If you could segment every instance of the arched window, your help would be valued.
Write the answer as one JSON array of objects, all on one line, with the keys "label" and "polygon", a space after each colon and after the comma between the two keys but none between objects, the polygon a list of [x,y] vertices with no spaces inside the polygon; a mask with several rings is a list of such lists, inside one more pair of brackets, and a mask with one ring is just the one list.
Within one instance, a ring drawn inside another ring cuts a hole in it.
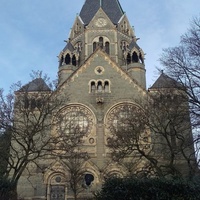
[{"label": "arched window", "polygon": [[97,87],[97,91],[100,92],[102,92],[103,88],[102,83],[101,81],[98,81]]},{"label": "arched window", "polygon": [[103,37],[100,37],[99,40],[99,47],[102,48],[103,48]]},{"label": "arched window", "polygon": [[93,44],[93,53],[95,51],[97,47],[97,43],[95,41]]},{"label": "arched window", "polygon": [[139,58],[141,62],[142,63],[144,64],[144,60],[141,54],[141,52]]},{"label": "arched window", "polygon": [[110,54],[110,46],[109,42],[106,42],[105,45],[105,52],[108,54]]},{"label": "arched window", "polygon": [[69,54],[67,54],[65,58],[65,62],[66,64],[70,64],[71,62],[71,58]]},{"label": "arched window", "polygon": [[72,65],[76,66],[76,59],[75,55],[73,55],[72,60]]},{"label": "arched window", "polygon": [[92,81],[91,84],[91,93],[95,93],[96,89],[96,86],[94,81]]},{"label": "arched window", "polygon": [[104,90],[107,94],[110,90],[109,89],[109,82],[107,81],[105,81],[104,88]]},{"label": "arched window", "polygon": [[133,52],[132,57],[132,62],[134,63],[139,61],[138,56],[136,52]]},{"label": "arched window", "polygon": [[130,64],[131,62],[131,57],[130,53],[128,53],[127,58],[127,64]]}]

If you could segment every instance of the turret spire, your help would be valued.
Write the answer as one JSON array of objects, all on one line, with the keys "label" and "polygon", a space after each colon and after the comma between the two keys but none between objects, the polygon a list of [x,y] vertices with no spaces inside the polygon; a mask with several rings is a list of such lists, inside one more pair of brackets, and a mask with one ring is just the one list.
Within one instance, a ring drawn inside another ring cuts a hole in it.
[{"label": "turret spire", "polygon": [[92,19],[96,13],[99,9],[101,7],[110,19],[114,24],[117,24],[124,13],[118,0],[86,0],[84,4],[80,13],[80,16],[83,21],[85,25],[89,24],[89,23]]}]

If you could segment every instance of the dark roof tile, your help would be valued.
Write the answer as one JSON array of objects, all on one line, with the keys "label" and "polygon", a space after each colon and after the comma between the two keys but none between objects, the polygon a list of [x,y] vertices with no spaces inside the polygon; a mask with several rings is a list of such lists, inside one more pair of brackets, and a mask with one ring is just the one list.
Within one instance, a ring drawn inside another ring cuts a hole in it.
[{"label": "dark roof tile", "polygon": [[129,45],[129,49],[132,50],[135,46],[139,51],[140,49],[140,48],[138,44],[133,40],[132,41]]},{"label": "dark roof tile", "polygon": [[51,91],[51,90],[42,78],[37,78],[35,79],[22,87],[18,92],[29,92],[44,91]]},{"label": "dark roof tile", "polygon": [[118,0],[86,0],[84,4],[80,13],[80,16],[83,21],[85,25],[89,24],[92,19],[96,13],[99,9],[101,7],[108,16],[113,23],[116,24],[117,24],[120,19],[123,15],[124,13]]},{"label": "dark roof tile", "polygon": [[178,88],[182,87],[178,82],[166,75],[167,74],[162,73],[159,77],[155,82],[149,89],[154,89],[169,88]]},{"label": "dark roof tile", "polygon": [[64,51],[68,50],[67,49],[72,52],[74,51],[74,48],[72,44],[70,43],[72,42],[67,42],[67,44],[63,50]]}]

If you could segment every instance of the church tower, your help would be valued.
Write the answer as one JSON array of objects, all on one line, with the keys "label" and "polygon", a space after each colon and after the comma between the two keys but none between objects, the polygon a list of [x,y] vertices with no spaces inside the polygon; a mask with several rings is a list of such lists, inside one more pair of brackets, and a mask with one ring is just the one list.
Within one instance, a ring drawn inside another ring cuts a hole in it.
[{"label": "church tower", "polygon": [[119,65],[121,69],[128,73],[130,77],[134,79],[141,87],[145,89],[146,85],[144,58],[144,54],[142,49],[138,46],[136,37],[133,29],[129,22],[128,18],[122,9],[120,4],[118,0],[86,0],[81,10],[80,14],[76,18],[70,33],[70,36],[67,41],[67,45],[64,48],[59,55],[59,85],[65,80],[78,68],[99,48],[103,51],[115,62]]}]

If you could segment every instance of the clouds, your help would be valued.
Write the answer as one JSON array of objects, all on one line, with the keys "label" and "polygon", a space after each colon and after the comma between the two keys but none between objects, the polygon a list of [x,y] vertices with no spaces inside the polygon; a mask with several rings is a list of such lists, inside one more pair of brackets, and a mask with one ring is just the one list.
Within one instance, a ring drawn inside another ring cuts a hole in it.
[{"label": "clouds", "polygon": [[[65,45],[64,40],[68,39],[69,32],[74,22],[76,15],[84,4],[85,0],[75,0],[74,2],[67,0],[52,1],[44,0],[36,0],[32,1],[22,0],[1,0],[0,13],[0,72],[1,76],[0,81],[0,86],[7,90],[12,83],[21,80],[25,84],[29,80],[29,73],[33,70],[40,69],[49,74],[53,79],[56,77],[58,68],[58,61],[56,57]],[[135,0],[120,0],[123,9],[126,13],[130,22],[135,28],[136,36],[140,38],[138,42],[140,46],[147,55],[145,60],[148,80],[147,87],[155,81],[156,77],[154,77],[155,66],[159,66],[158,60],[163,48],[177,45],[181,34],[185,32],[189,26],[189,21],[194,16],[199,15],[200,6],[198,0],[168,0],[156,1],[146,0],[139,3]]]}]

